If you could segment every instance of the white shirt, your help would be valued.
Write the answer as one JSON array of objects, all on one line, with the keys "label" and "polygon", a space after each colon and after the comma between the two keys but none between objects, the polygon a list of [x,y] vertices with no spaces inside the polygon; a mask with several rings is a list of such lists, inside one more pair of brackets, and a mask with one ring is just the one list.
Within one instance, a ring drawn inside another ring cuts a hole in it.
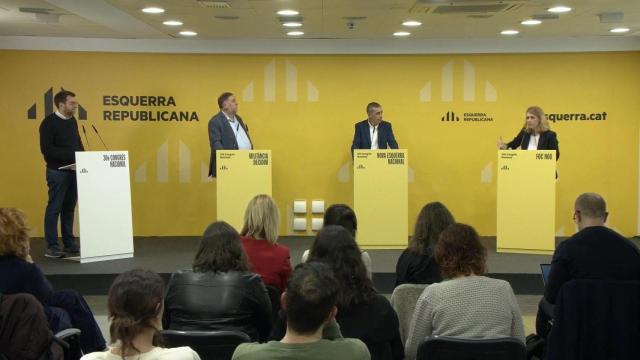
[{"label": "white shirt", "polygon": [[230,125],[233,130],[236,140],[238,144],[238,148],[241,150],[252,150],[252,145],[244,129],[240,124],[236,117],[230,118],[227,114],[223,112],[223,113],[229,122]]},{"label": "white shirt", "polygon": [[60,118],[66,120],[70,119],[74,116],[72,115],[71,117],[67,117],[65,116],[57,110],[56,109],[55,114]]},{"label": "white shirt", "polygon": [[379,149],[378,142],[378,131],[377,129],[379,125],[373,126],[369,121],[369,125],[371,144],[371,149]]},{"label": "white shirt", "polygon": [[540,138],[540,134],[535,134],[537,135],[531,135],[530,138],[528,145],[527,150],[537,150],[538,146],[539,138]]},{"label": "white shirt", "polygon": [[[125,357],[125,360],[200,360],[200,358],[196,352],[189,347],[165,348],[157,347],[148,352],[133,356],[129,356]],[[110,349],[104,352],[96,352],[85,355],[80,360],[122,360],[121,356],[113,354]]]}]

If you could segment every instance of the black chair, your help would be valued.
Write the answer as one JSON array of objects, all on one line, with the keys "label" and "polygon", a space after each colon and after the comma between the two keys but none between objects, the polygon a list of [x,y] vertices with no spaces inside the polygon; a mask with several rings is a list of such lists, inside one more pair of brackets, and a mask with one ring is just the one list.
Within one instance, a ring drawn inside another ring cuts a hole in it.
[{"label": "black chair", "polygon": [[192,331],[162,330],[161,334],[164,341],[164,345],[170,348],[188,346],[198,353],[202,360],[230,360],[236,347],[242,343],[251,342],[250,338],[247,334],[237,331]]},{"label": "black chair", "polygon": [[640,282],[634,281],[620,281],[588,280],[571,280],[564,284],[561,288],[554,307],[553,325],[547,339],[545,360],[598,360],[605,359],[628,360],[637,360],[640,356]]},{"label": "black chair", "polygon": [[450,337],[440,337],[436,336],[428,339],[420,344],[417,353],[417,360],[519,360],[526,360],[526,350],[525,346],[519,339],[511,337],[492,339],[474,339]]}]

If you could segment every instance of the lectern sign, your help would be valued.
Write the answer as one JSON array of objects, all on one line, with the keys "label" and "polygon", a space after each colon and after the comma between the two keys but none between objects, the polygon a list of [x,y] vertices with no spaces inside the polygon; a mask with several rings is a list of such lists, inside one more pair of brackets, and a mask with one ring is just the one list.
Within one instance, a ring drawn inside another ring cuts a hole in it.
[{"label": "lectern sign", "polygon": [[78,190],[80,236],[81,242],[81,263],[125,258],[133,256],[133,239],[129,161],[129,155],[127,151],[87,151],[76,153],[76,170]]},{"label": "lectern sign", "polygon": [[272,195],[272,163],[271,150],[216,150],[217,162],[217,219],[228,223],[238,230],[242,228],[245,209],[248,203],[255,195],[263,194]]},{"label": "lectern sign", "polygon": [[525,150],[500,150],[498,154],[497,224],[497,249],[501,252],[532,253],[552,253],[555,248],[555,196],[556,168],[555,151],[543,150],[539,151]]},{"label": "lectern sign", "polygon": [[354,154],[354,209],[358,218],[357,242],[365,248],[403,248],[407,246],[408,231],[408,150],[356,150]]}]

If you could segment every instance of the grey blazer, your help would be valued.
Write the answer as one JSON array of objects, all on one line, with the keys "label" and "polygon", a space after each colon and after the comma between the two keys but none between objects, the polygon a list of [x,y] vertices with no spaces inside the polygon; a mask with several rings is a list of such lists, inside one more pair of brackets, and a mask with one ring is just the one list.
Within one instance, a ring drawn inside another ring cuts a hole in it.
[{"label": "grey blazer", "polygon": [[[209,176],[216,177],[216,150],[231,150],[238,149],[238,145],[235,134],[224,113],[220,112],[211,118],[208,124],[208,132],[211,151],[210,159]],[[249,135],[248,128],[237,114],[236,118],[245,131],[253,149],[253,145]]]}]

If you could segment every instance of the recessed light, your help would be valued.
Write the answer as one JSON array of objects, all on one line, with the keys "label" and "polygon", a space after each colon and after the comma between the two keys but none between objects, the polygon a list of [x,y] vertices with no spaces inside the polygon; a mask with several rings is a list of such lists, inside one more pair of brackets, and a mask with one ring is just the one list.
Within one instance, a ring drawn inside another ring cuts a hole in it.
[{"label": "recessed light", "polygon": [[145,13],[152,14],[160,14],[165,12],[165,9],[157,7],[146,7],[148,8],[144,8],[141,10]]},{"label": "recessed light", "polygon": [[281,10],[277,12],[278,15],[285,16],[292,16],[299,15],[299,12],[295,10],[287,9],[283,10]]},{"label": "recessed light", "polygon": [[293,28],[301,27],[302,25],[302,23],[296,22],[286,22],[282,24],[283,26]]},{"label": "recessed light", "polygon": [[531,26],[534,25],[538,25],[542,23],[542,21],[541,20],[533,19],[528,19],[521,22],[522,25],[527,25]]},{"label": "recessed light", "polygon": [[397,31],[399,32],[394,32],[393,35],[397,37],[403,37],[411,35],[411,33],[410,32],[402,31]]},{"label": "recessed light", "polygon": [[548,9],[549,12],[556,13],[564,13],[569,12],[573,9],[571,7],[563,6],[556,6]]},{"label": "recessed light", "polygon": [[286,33],[288,34],[286,35],[293,36],[300,36],[304,35],[304,32],[300,31],[291,31]]},{"label": "recessed light", "polygon": [[409,20],[411,21],[406,21],[402,23],[403,26],[414,27],[422,25],[422,23],[418,21]]},{"label": "recessed light", "polygon": [[169,26],[180,26],[184,24],[180,21],[174,20],[166,20],[168,21],[164,21],[163,24]]},{"label": "recessed light", "polygon": [[178,34],[185,36],[196,36],[197,34],[197,32],[186,30],[184,31],[180,31],[180,33]]},{"label": "recessed light", "polygon": [[508,29],[510,30],[505,30],[501,31],[501,34],[504,35],[515,35],[519,34],[519,31],[515,30],[514,30]]},{"label": "recessed light", "polygon": [[630,29],[628,28],[620,27],[618,28],[614,28],[609,31],[612,33],[625,33],[630,31]]}]

